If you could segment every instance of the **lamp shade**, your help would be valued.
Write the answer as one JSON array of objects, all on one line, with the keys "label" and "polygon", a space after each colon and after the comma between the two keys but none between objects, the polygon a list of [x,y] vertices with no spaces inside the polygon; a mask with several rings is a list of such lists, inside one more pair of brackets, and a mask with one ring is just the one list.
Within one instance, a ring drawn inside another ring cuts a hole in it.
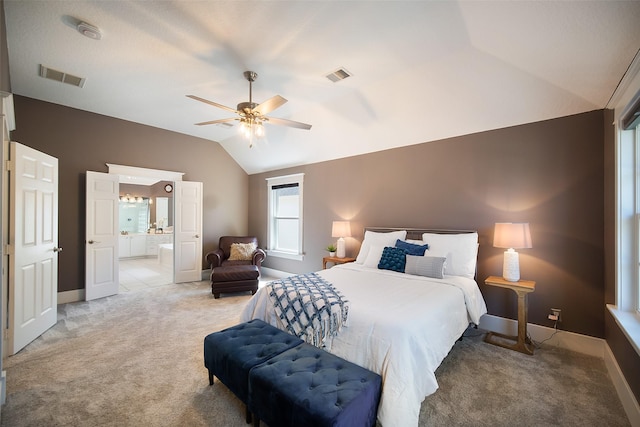
[{"label": "lamp shade", "polygon": [[351,237],[350,221],[333,221],[332,228],[332,237]]},{"label": "lamp shade", "polygon": [[516,249],[521,248],[532,248],[532,244],[529,226],[529,223],[495,223],[493,247],[510,248]]}]

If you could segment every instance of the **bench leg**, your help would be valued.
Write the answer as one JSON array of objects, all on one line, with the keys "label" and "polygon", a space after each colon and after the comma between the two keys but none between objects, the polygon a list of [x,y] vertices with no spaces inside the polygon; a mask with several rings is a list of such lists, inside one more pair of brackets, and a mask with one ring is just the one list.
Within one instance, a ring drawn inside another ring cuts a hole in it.
[{"label": "bench leg", "polygon": [[251,424],[252,418],[252,414],[247,405],[245,405],[246,413],[246,422],[247,424]]},{"label": "bench leg", "polygon": [[210,386],[213,385],[213,378],[214,376],[212,371],[210,369],[208,372],[209,380],[209,384]]}]

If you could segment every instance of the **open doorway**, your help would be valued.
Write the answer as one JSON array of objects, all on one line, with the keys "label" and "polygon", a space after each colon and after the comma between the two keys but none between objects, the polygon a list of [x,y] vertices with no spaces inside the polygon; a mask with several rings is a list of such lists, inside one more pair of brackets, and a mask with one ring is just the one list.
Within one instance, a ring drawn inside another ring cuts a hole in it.
[{"label": "open doorway", "polygon": [[119,184],[120,199],[119,204],[119,293],[127,292],[161,286],[173,283],[174,274],[173,249],[174,240],[173,236],[174,222],[173,182],[163,180],[145,184],[130,184],[137,179],[129,177]]},{"label": "open doorway", "polygon": [[174,283],[174,242],[174,208],[175,202],[174,193],[175,181],[182,181],[183,173],[111,164],[107,164],[110,173],[119,175],[118,248],[118,261],[119,293],[160,286]]},{"label": "open doorway", "polygon": [[[203,186],[202,182],[182,181],[182,173],[107,164],[110,173],[86,171],[86,204],[85,281],[85,297],[87,301],[119,293],[119,248],[121,233],[119,229],[119,204],[121,200],[119,183],[131,183],[126,180],[132,177],[141,177],[152,180],[153,184],[166,180],[170,183],[163,185],[164,192],[173,194],[173,212],[175,225],[172,225],[173,236],[173,245],[165,249],[172,250],[174,283],[194,282],[202,280],[202,222]],[[143,241],[139,237],[136,242],[128,242],[129,254],[138,254]],[[149,224],[148,233],[142,237],[155,236],[166,232],[151,231],[153,224]],[[144,245],[150,239],[144,238]]]}]

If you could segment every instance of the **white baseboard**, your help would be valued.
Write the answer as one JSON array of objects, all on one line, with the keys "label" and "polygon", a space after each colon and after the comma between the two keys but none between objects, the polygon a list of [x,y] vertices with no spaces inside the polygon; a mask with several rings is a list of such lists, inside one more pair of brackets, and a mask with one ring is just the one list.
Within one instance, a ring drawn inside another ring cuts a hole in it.
[{"label": "white baseboard", "polygon": [[[604,358],[604,347],[605,341],[602,339],[560,330],[554,335],[555,329],[534,324],[529,323],[527,326],[527,332],[535,342],[545,341],[545,344],[566,349],[601,358]],[[517,321],[492,315],[487,314],[481,317],[479,327],[485,330],[492,331],[513,336],[517,336]]]},{"label": "white baseboard", "polygon": [[[640,407],[621,370],[614,356],[605,340],[593,337],[560,330],[554,335],[556,329],[528,323],[527,332],[536,343],[544,342],[549,345],[567,349],[603,359],[631,425],[635,427],[640,427]],[[481,317],[479,328],[513,336],[517,336],[517,321],[487,314]]]},{"label": "white baseboard", "polygon": [[85,299],[85,289],[79,289],[75,290],[68,291],[58,292],[57,297],[58,299],[57,304],[63,304],[75,302],[84,301]]},{"label": "white baseboard", "polygon": [[604,361],[610,376],[613,382],[617,392],[631,425],[635,427],[640,427],[640,406],[626,380],[609,346],[605,343]]},{"label": "white baseboard", "polygon": [[[82,289],[68,291],[58,292],[57,297],[58,299],[57,304],[63,304],[75,302],[84,301],[85,299],[85,291],[86,290]],[[207,281],[210,279],[211,269],[206,269],[208,270],[203,270],[201,276],[203,281]]]}]

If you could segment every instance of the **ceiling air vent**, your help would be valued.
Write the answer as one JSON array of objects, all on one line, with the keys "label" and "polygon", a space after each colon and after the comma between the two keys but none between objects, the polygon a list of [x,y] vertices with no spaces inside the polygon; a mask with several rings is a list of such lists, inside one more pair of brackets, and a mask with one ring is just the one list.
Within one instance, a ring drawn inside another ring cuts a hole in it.
[{"label": "ceiling air vent", "polygon": [[334,83],[347,78],[351,76],[351,72],[350,74],[346,69],[342,68],[341,68],[325,76],[331,81],[334,82]]},{"label": "ceiling air vent", "polygon": [[68,84],[82,88],[84,85],[86,79],[59,71],[45,66],[40,63],[40,71],[39,75],[44,78],[45,78]]}]

